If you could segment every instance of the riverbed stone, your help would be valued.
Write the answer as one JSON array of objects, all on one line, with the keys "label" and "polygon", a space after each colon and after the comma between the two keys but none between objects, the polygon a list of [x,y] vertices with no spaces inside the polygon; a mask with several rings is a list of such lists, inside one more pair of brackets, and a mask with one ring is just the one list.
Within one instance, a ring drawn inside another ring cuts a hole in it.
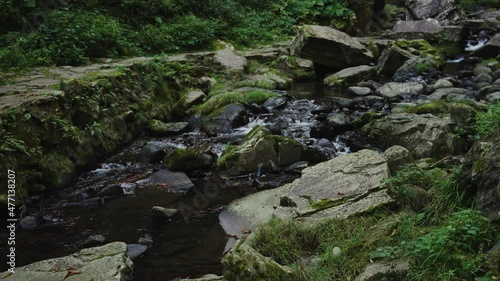
[{"label": "riverbed stone", "polygon": [[440,88],[442,89],[438,89],[431,94],[432,95],[427,96],[427,99],[431,101],[435,101],[445,99],[449,96],[458,94],[459,95],[463,95],[468,94],[469,90],[462,88]]},{"label": "riverbed stone", "polygon": [[168,169],[172,171],[185,171],[183,172],[199,169],[205,166],[206,162],[202,161],[201,156],[194,150],[190,148],[178,148],[169,152],[164,158],[164,162]]},{"label": "riverbed stone", "polygon": [[224,281],[228,280],[223,276],[219,276],[214,274],[207,274],[199,278],[189,279],[181,279],[178,281]]},{"label": "riverbed stone", "polygon": [[353,86],[348,88],[349,92],[357,96],[366,96],[371,94],[373,90],[368,87],[363,87]]},{"label": "riverbed stone", "polygon": [[367,137],[370,142],[387,148],[394,145],[399,145],[404,147],[410,151],[415,158],[438,157],[452,154],[459,148],[457,144],[457,139],[447,121],[431,114],[424,114],[420,115],[405,113],[399,113],[390,115],[372,122],[361,128],[361,133]]},{"label": "riverbed stone", "polygon": [[405,82],[424,73],[435,71],[434,62],[432,59],[424,57],[424,58],[419,57],[417,58],[412,58],[408,60],[394,73],[393,78],[394,82]]},{"label": "riverbed stone", "polygon": [[248,123],[248,119],[247,115],[246,110],[241,104],[235,103],[225,106],[213,112],[204,119],[203,124],[203,128],[208,134],[213,135],[223,133],[227,133],[231,132],[233,128],[244,125]]},{"label": "riverbed stone", "polygon": [[[302,170],[302,177],[291,183],[275,189],[262,191],[232,202],[219,216],[220,223],[228,234],[241,236],[241,230],[246,229],[256,230],[258,225],[267,222],[273,215],[282,218],[298,218],[316,220],[328,217],[334,217],[343,218],[394,202],[384,190],[380,190],[380,181],[389,177],[389,168],[384,157],[374,151],[362,150],[355,153],[341,156]],[[285,197],[290,204],[282,207],[281,203]]]},{"label": "riverbed stone", "polygon": [[351,123],[349,116],[346,113],[342,112],[336,112],[328,115],[326,120],[326,124],[334,128],[336,132],[340,133],[346,131],[350,129]]},{"label": "riverbed stone", "polygon": [[20,220],[19,225],[20,228],[26,230],[32,230],[38,227],[38,220],[36,216],[32,215],[24,217]]},{"label": "riverbed stone", "polygon": [[83,245],[86,246],[94,246],[102,244],[106,241],[106,238],[102,235],[98,234],[100,235],[92,235],[87,238],[84,242]]},{"label": "riverbed stone", "polygon": [[146,245],[134,244],[127,244],[127,255],[129,259],[133,260],[146,252],[148,248]]},{"label": "riverbed stone", "polygon": [[433,84],[431,88],[434,90],[446,88],[453,88],[454,86],[452,82],[448,79],[439,79]]},{"label": "riverbed stone", "polygon": [[154,163],[158,162],[162,160],[166,154],[166,151],[161,147],[153,143],[146,143],[142,148],[139,155],[139,162],[144,163]]},{"label": "riverbed stone", "polygon": [[149,187],[163,187],[167,189],[171,189],[179,191],[187,191],[194,187],[194,185],[186,174],[182,172],[173,172],[166,169],[163,169],[156,172],[147,178],[143,180],[137,182],[138,185],[143,185]]},{"label": "riverbed stone", "polygon": [[284,76],[272,71],[267,72],[262,74],[246,75],[243,80],[234,83],[234,87],[240,88],[241,87],[253,87],[271,90],[286,90],[291,86],[292,79]]},{"label": "riverbed stone", "polygon": [[[128,281],[132,280],[133,263],[126,255],[127,248],[125,243],[121,242],[114,242],[99,247],[87,248],[68,256],[40,261],[22,267],[16,268],[16,273],[9,275],[5,271],[3,280],[14,281],[25,281],[29,280],[44,281],[66,280],[71,281],[86,281],[90,280],[101,281]],[[78,274],[69,275],[69,270],[78,270]]]},{"label": "riverbed stone", "polygon": [[493,79],[489,74],[483,73],[481,73],[475,77],[474,81],[475,83],[479,83],[483,82],[488,84],[492,84],[493,83]]},{"label": "riverbed stone", "polygon": [[340,87],[357,85],[360,81],[372,79],[375,77],[375,67],[366,65],[357,66],[346,68],[325,78],[323,83],[328,86],[336,87]]},{"label": "riverbed stone", "polygon": [[370,64],[374,59],[374,55],[358,41],[347,34],[330,27],[310,25],[300,26],[292,43],[292,55],[296,55],[302,58],[312,60],[314,63],[338,69],[342,69],[347,67]]},{"label": "riverbed stone", "polygon": [[123,189],[120,185],[114,184],[115,185],[110,185],[105,187],[96,194],[99,196],[110,196],[119,195],[124,193]]},{"label": "riverbed stone", "polygon": [[421,83],[413,82],[400,83],[398,82],[390,82],[385,84],[381,87],[376,90],[377,95],[386,98],[393,98],[400,97],[403,95],[408,95],[417,96],[424,93],[425,88]]},{"label": "riverbed stone", "polygon": [[154,217],[163,218],[171,218],[176,215],[179,214],[179,210],[174,209],[170,209],[159,206],[154,206],[151,210],[151,212]]},{"label": "riverbed stone", "polygon": [[444,29],[441,25],[438,20],[432,19],[423,19],[425,20],[407,21],[398,21],[394,26],[392,32],[396,34],[401,34],[404,36],[410,34],[415,34],[421,38],[429,34],[433,35],[442,31]]}]

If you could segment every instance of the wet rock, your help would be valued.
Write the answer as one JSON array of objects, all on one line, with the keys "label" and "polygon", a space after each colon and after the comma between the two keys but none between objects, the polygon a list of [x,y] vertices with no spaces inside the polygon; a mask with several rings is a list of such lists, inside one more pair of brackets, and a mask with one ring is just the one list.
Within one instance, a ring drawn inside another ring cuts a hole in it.
[{"label": "wet rock", "polygon": [[388,77],[392,77],[397,70],[408,60],[415,57],[411,53],[396,46],[392,46],[389,48],[385,49],[380,58],[376,67],[378,75],[382,74]]},{"label": "wet rock", "polygon": [[265,63],[270,63],[276,60],[280,52],[280,48],[273,46],[264,46],[258,48],[249,50],[244,52],[241,52],[244,57],[248,60],[253,60]]},{"label": "wet rock", "polygon": [[386,147],[397,145],[403,146],[410,151],[415,158],[437,157],[444,156],[451,154],[458,150],[457,140],[454,135],[447,121],[430,114],[419,115],[415,114],[400,113],[390,115],[365,125],[360,132],[367,137],[373,143]]},{"label": "wet rock", "polygon": [[350,93],[351,93],[357,96],[366,96],[371,94],[373,90],[367,87],[349,87],[348,89]]},{"label": "wet rock", "polygon": [[293,174],[296,175],[300,175],[303,169],[309,167],[309,162],[305,161],[301,161],[293,164],[286,168],[285,173]]},{"label": "wet rock", "polygon": [[397,275],[399,279],[396,280],[404,280],[408,271],[410,266],[407,261],[396,261],[398,262],[386,263],[375,263],[369,264],[361,274],[354,279],[354,281],[369,281],[382,280],[389,276],[392,278],[396,278]]},{"label": "wet rock", "polygon": [[104,188],[97,193],[97,196],[111,196],[123,194],[123,188],[119,185],[111,185]]},{"label": "wet rock", "polygon": [[398,170],[399,167],[412,163],[413,163],[414,160],[409,150],[401,146],[396,145],[389,148],[384,152],[384,156],[388,163],[391,172],[394,173]]},{"label": "wet rock", "polygon": [[[166,155],[164,159],[164,162],[168,169],[172,171],[189,171],[196,170],[201,168],[206,167],[207,161],[202,161],[201,154],[199,154],[191,148],[179,148],[173,150]],[[211,161],[208,165],[212,164]]]},{"label": "wet rock", "polygon": [[395,73],[392,79],[397,82],[404,82],[409,80],[412,78],[425,73],[436,71],[433,60],[429,58],[411,58],[404,63]]},{"label": "wet rock", "polygon": [[175,209],[170,209],[159,206],[154,206],[151,210],[153,217],[162,218],[171,218],[176,215],[179,214],[179,211]]},{"label": "wet rock", "polygon": [[[83,280],[132,281],[133,262],[126,256],[126,244],[122,242],[115,242],[99,247],[87,248],[68,256],[40,261],[22,267],[16,268],[16,273],[11,275],[3,274],[8,281],[25,281],[29,280],[46,281],[62,280],[66,279]],[[77,269],[79,274],[68,277],[68,270]]]},{"label": "wet rock", "polygon": [[106,238],[102,235],[94,235],[90,236],[84,241],[83,245],[86,246],[95,246],[103,244],[106,240]]},{"label": "wet rock", "polygon": [[334,128],[336,132],[340,133],[346,131],[350,129],[351,123],[349,116],[346,114],[342,112],[336,112],[338,113],[333,113],[328,115],[327,117],[326,124]]},{"label": "wet rock", "polygon": [[434,101],[445,99],[449,96],[455,94],[464,95],[468,92],[470,92],[466,89],[460,88],[441,88],[443,89],[438,89],[432,94],[427,97],[429,100]]},{"label": "wet rock", "polygon": [[269,258],[264,256],[249,246],[245,245],[238,245],[226,254],[222,260],[223,270],[224,277],[230,280],[248,281],[261,280],[290,280],[292,272],[290,268],[281,265]]},{"label": "wet rock", "polygon": [[500,52],[500,33],[498,33],[489,41],[482,47],[479,49],[471,53],[471,56],[475,56],[485,58],[497,57]]},{"label": "wet rock", "polygon": [[485,73],[481,73],[475,77],[474,82],[477,83],[483,82],[488,84],[492,84],[493,82],[493,78],[489,75]]},{"label": "wet rock", "polygon": [[147,251],[148,247],[144,245],[136,244],[127,244],[127,255],[129,259],[133,260],[138,257],[142,255]]},{"label": "wet rock", "polygon": [[351,108],[356,104],[355,100],[347,98],[336,97],[332,97],[331,99],[338,107],[343,108]]},{"label": "wet rock", "polygon": [[257,171],[259,164],[262,164],[263,168],[270,170],[278,163],[282,165],[287,165],[291,162],[298,162],[301,158],[301,146],[294,140],[280,136],[270,135],[266,128],[262,126],[257,126],[246,136],[240,145],[227,148],[226,149],[217,163],[219,168],[227,168],[231,174],[238,174],[246,172],[252,172]]},{"label": "wet rock", "polygon": [[477,142],[467,154],[465,160],[463,167],[463,178],[470,186],[471,195],[476,194],[476,208],[484,213],[489,217],[493,219],[498,217],[500,214],[500,185],[498,184],[500,181],[500,143]]},{"label": "wet rock", "polygon": [[421,83],[413,82],[401,83],[395,82],[391,82],[385,84],[381,87],[376,90],[377,95],[381,96],[385,98],[391,98],[400,97],[403,95],[408,95],[417,96],[424,93],[425,88]]},{"label": "wet rock", "polygon": [[346,68],[332,75],[331,75],[324,79],[324,84],[328,86],[337,87],[341,87],[348,86],[357,85],[360,81],[365,80],[373,79],[376,73],[375,67],[364,65],[359,66]]},{"label": "wet rock", "polygon": [[144,163],[154,163],[158,162],[162,160],[166,154],[166,151],[162,148],[157,145],[150,143],[148,143],[144,146],[143,146],[139,155],[139,162]]},{"label": "wet rock", "polygon": [[32,215],[33,216],[29,216],[25,217],[19,221],[19,227],[22,229],[27,230],[31,230],[37,228],[38,224],[38,220],[37,217]]},{"label": "wet rock", "polygon": [[194,185],[186,174],[182,172],[174,172],[164,169],[163,169],[156,172],[146,179],[137,182],[137,184],[142,185],[153,187],[158,186],[180,191],[187,191],[194,187]]},{"label": "wet rock", "polygon": [[329,27],[322,26],[304,25],[298,29],[297,35],[295,37],[292,44],[292,53],[302,58],[311,60],[315,63],[337,69],[360,65],[364,65],[368,64],[374,60],[373,54],[364,47],[359,41],[342,32]]},{"label": "wet rock", "polygon": [[285,107],[287,102],[285,98],[281,97],[273,97],[269,99],[262,105],[266,108],[270,111],[271,111],[274,109],[281,109]]},{"label": "wet rock", "polygon": [[[341,156],[302,170],[302,177],[289,184],[270,190],[262,191],[232,202],[226,210],[219,217],[221,224],[226,231],[231,234],[241,235],[241,229],[250,229],[255,230],[258,225],[266,222],[274,215],[279,218],[302,217],[307,220],[318,220],[324,218],[343,218],[394,202],[384,190],[379,190],[381,180],[388,178],[389,170],[386,160],[376,152],[368,150],[363,150],[355,153]],[[280,200],[284,195],[294,202],[294,207],[280,207]]]},{"label": "wet rock", "polygon": [[244,125],[248,123],[248,119],[245,108],[240,104],[229,104],[220,109],[213,112],[208,116],[206,118],[203,123],[203,129],[211,135],[222,133],[227,133],[231,132],[233,128]]},{"label": "wet rock", "polygon": [[493,73],[493,72],[489,67],[483,66],[479,66],[474,69],[474,76],[479,76],[481,74],[486,74],[491,76]]},{"label": "wet rock", "polygon": [[290,77],[295,80],[306,80],[313,79],[316,77],[314,69],[314,63],[310,60],[308,60],[292,56],[288,56],[284,55],[285,56],[280,56],[276,62],[276,68]]},{"label": "wet rock", "polygon": [[151,246],[154,244],[152,238],[150,237],[141,237],[138,241],[138,242],[140,245]]},{"label": "wet rock", "polygon": [[447,79],[440,79],[434,83],[431,88],[434,90],[446,88],[453,88],[454,86],[452,82]]},{"label": "wet rock", "polygon": [[[188,93],[186,95],[186,100],[185,98],[184,104],[185,108],[189,108],[194,105],[198,104],[202,102],[206,96],[204,92],[202,90],[196,89],[195,89],[188,91]],[[208,82],[206,83],[211,83],[209,82]]]},{"label": "wet rock", "polygon": [[161,137],[173,136],[181,134],[187,132],[189,129],[189,125],[187,122],[165,123],[161,121],[152,119],[154,120],[149,121],[148,128],[149,132],[154,136]]}]

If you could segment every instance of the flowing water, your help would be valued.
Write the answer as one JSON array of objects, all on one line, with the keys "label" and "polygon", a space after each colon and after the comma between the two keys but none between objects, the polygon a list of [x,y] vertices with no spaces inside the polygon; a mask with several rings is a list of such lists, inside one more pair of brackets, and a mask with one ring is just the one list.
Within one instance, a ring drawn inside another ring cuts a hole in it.
[{"label": "flowing water", "polygon": [[[209,170],[196,171],[188,174],[190,180],[194,183],[196,191],[203,193],[207,186],[217,189],[217,193],[200,206],[197,201],[204,195],[197,192],[173,192],[161,186],[146,187],[142,184],[149,175],[163,168],[161,164],[143,164],[136,161],[144,143],[153,143],[168,150],[198,143],[208,143],[219,156],[223,151],[226,143],[238,141],[257,125],[283,127],[282,134],[295,139],[306,146],[314,146],[318,143],[329,143],[331,148],[322,151],[330,158],[349,152],[349,148],[337,138],[319,140],[311,137],[310,129],[319,123],[315,112],[329,104],[332,97],[350,97],[346,93],[327,89],[320,83],[313,82],[295,84],[288,94],[292,96],[283,107],[270,113],[254,114],[247,125],[236,129],[230,134],[209,137],[198,130],[173,138],[153,138],[143,135],[110,158],[96,169],[81,175],[77,183],[72,187],[33,199],[26,214],[38,216],[42,222],[35,230],[18,230],[17,236],[18,266],[45,259],[67,255],[84,248],[84,241],[91,235],[103,235],[107,242],[122,241],[128,244],[137,244],[138,238],[151,237],[154,243],[143,255],[134,260],[135,281],[157,281],[172,280],[176,278],[195,277],[210,273],[221,274],[222,270],[220,261],[227,239],[226,234],[220,226],[217,217],[225,205],[238,198],[256,192],[257,188],[249,175],[231,178],[223,173]],[[150,211],[153,206],[176,208],[181,205],[196,207],[196,213],[187,220],[181,217],[165,221],[153,220]],[[283,184],[291,181],[298,176],[281,173],[264,175],[260,180]],[[125,194],[114,196],[97,196],[97,191],[115,183],[123,188]]]}]

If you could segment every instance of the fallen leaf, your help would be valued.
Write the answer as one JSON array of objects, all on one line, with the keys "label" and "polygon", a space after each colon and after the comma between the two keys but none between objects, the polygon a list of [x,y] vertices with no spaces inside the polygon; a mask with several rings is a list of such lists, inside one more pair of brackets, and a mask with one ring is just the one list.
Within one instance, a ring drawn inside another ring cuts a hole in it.
[{"label": "fallen leaf", "polygon": [[246,229],[242,230],[242,233],[245,234],[250,234],[251,232],[251,230],[249,229]]},{"label": "fallen leaf", "polygon": [[390,236],[390,237],[394,237],[392,236],[396,235],[397,231],[397,229],[394,229]]},{"label": "fallen leaf", "polygon": [[70,268],[65,276],[61,281],[62,281],[69,277],[73,275],[79,274],[81,273],[80,270],[74,268]]},{"label": "fallen leaf", "polygon": [[168,183],[157,183],[156,185],[161,187],[168,186]]},{"label": "fallen leaf", "polygon": [[2,277],[2,279],[6,278],[14,273],[11,272],[9,272],[5,273]]}]

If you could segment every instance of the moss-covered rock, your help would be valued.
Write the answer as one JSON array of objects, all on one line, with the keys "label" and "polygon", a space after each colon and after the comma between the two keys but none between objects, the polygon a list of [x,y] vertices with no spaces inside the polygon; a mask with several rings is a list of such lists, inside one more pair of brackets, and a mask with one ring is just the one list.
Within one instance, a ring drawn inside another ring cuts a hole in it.
[{"label": "moss-covered rock", "polygon": [[227,90],[215,93],[210,92],[210,98],[202,104],[193,108],[192,112],[207,115],[205,114],[209,114],[215,110],[223,107],[230,104],[239,103],[245,105],[256,103],[263,103],[270,98],[278,95],[276,93],[269,90],[253,88],[241,88],[234,90]]},{"label": "moss-covered rock", "polygon": [[272,170],[274,165],[279,165],[284,166],[301,160],[302,147],[297,142],[291,139],[280,136],[271,135],[265,127],[261,126],[257,126],[249,132],[240,145],[234,146],[228,146],[222,155],[217,164],[219,168],[227,168],[232,173],[237,174],[247,172],[256,171],[260,163],[265,168]]},{"label": "moss-covered rock", "polygon": [[188,148],[178,148],[170,152],[165,156],[164,161],[165,165],[172,171],[188,171],[195,170],[201,168],[205,166],[205,162],[201,159],[199,154],[193,150]]}]

